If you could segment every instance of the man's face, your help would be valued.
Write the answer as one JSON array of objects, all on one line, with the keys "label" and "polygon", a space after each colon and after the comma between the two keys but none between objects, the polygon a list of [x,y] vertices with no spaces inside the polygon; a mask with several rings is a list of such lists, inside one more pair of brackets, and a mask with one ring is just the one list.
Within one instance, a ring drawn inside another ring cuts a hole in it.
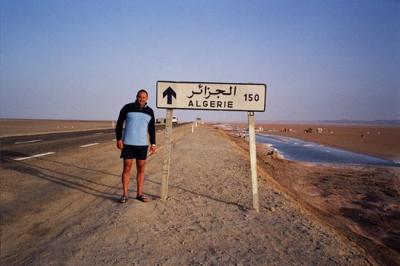
[{"label": "man's face", "polygon": [[140,107],[142,107],[147,103],[148,97],[146,93],[145,92],[141,92],[137,97],[137,102]]}]

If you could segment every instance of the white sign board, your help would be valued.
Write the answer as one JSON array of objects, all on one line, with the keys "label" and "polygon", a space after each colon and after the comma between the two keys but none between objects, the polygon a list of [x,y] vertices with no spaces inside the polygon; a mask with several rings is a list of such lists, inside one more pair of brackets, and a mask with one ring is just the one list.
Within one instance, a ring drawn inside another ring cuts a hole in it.
[{"label": "white sign board", "polygon": [[163,81],[157,81],[157,108],[180,109],[218,110],[231,111],[242,111],[261,112],[265,111],[266,88],[266,84],[234,83],[220,83],[198,82],[185,82]]}]

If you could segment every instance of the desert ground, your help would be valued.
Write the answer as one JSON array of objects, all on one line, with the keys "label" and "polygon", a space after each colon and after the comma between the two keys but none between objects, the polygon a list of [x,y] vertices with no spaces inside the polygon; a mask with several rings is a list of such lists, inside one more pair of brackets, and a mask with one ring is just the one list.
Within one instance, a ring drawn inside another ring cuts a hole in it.
[{"label": "desert ground", "polygon": [[[393,160],[400,160],[400,130],[400,126],[370,125],[345,125],[313,124],[304,125],[294,124],[258,124],[257,127],[261,127],[267,134],[275,134],[302,139],[303,140],[315,142],[334,147]],[[305,133],[304,131],[309,128],[313,129],[313,133]],[[322,133],[317,133],[318,128],[322,129]],[[247,125],[242,124],[243,127]]]},{"label": "desert ground", "polygon": [[[269,148],[261,143],[258,147],[259,168],[262,161],[261,166],[273,179],[277,181],[284,191],[324,222],[364,248],[381,264],[388,265],[398,265],[400,261],[400,169],[396,167],[379,167],[358,165],[334,164],[317,164],[276,159],[266,156]],[[396,126],[302,125],[263,125],[257,125],[258,129],[263,128],[264,133],[288,136],[348,150],[372,155],[397,161],[400,157],[400,127]],[[231,132],[230,136],[246,150],[248,143]],[[313,128],[314,133],[305,133],[304,129]],[[239,130],[245,128],[245,124],[236,125]],[[322,134],[316,133],[316,128],[323,128]]]},{"label": "desert ground", "polygon": [[[168,200],[164,202],[159,199],[161,184],[164,145],[163,132],[157,133],[158,152],[148,158],[144,192],[153,199],[147,204],[135,200],[135,178],[131,182],[131,199],[125,204],[118,203],[121,191],[120,177],[121,163],[115,143],[111,140],[86,148],[71,147],[53,155],[22,161],[17,161],[1,156],[1,265],[217,265],[377,265],[382,263],[372,252],[349,237],[323,219],[283,186],[277,172],[284,178],[287,173],[291,179],[290,164],[284,161],[259,161],[259,177],[260,213],[255,212],[252,208],[250,169],[245,141],[230,136],[227,132],[202,124],[191,133],[191,124],[173,128],[173,137]],[[259,155],[263,156],[262,146]]]},{"label": "desert ground", "polygon": [[52,132],[67,132],[85,130],[105,128],[113,128],[113,121],[95,121],[73,120],[48,120],[26,119],[0,119],[0,137],[12,136],[29,135],[40,134]]}]

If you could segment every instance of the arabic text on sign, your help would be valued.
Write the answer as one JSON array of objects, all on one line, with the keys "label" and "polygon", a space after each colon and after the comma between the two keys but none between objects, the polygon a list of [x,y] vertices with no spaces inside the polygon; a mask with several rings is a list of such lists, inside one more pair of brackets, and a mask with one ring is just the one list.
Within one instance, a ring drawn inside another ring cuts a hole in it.
[{"label": "arabic text on sign", "polygon": [[190,99],[195,95],[202,95],[203,93],[203,98],[206,99],[207,99],[214,95],[217,95],[217,98],[220,98],[220,95],[226,96],[230,96],[233,94],[235,97],[237,88],[236,86],[231,86],[230,85],[229,90],[219,89],[211,90],[207,85],[203,86],[202,84],[199,84],[198,87],[199,90],[192,90],[192,95],[186,97]]}]

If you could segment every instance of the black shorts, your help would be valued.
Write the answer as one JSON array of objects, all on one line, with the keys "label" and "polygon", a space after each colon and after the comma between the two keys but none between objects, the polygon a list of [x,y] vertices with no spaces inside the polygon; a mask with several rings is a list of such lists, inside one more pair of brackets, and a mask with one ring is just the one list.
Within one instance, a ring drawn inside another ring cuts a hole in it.
[{"label": "black shorts", "polygon": [[143,146],[125,145],[124,143],[124,146],[121,152],[120,158],[127,159],[133,159],[142,160],[146,160],[147,156],[148,148],[148,146]]}]

